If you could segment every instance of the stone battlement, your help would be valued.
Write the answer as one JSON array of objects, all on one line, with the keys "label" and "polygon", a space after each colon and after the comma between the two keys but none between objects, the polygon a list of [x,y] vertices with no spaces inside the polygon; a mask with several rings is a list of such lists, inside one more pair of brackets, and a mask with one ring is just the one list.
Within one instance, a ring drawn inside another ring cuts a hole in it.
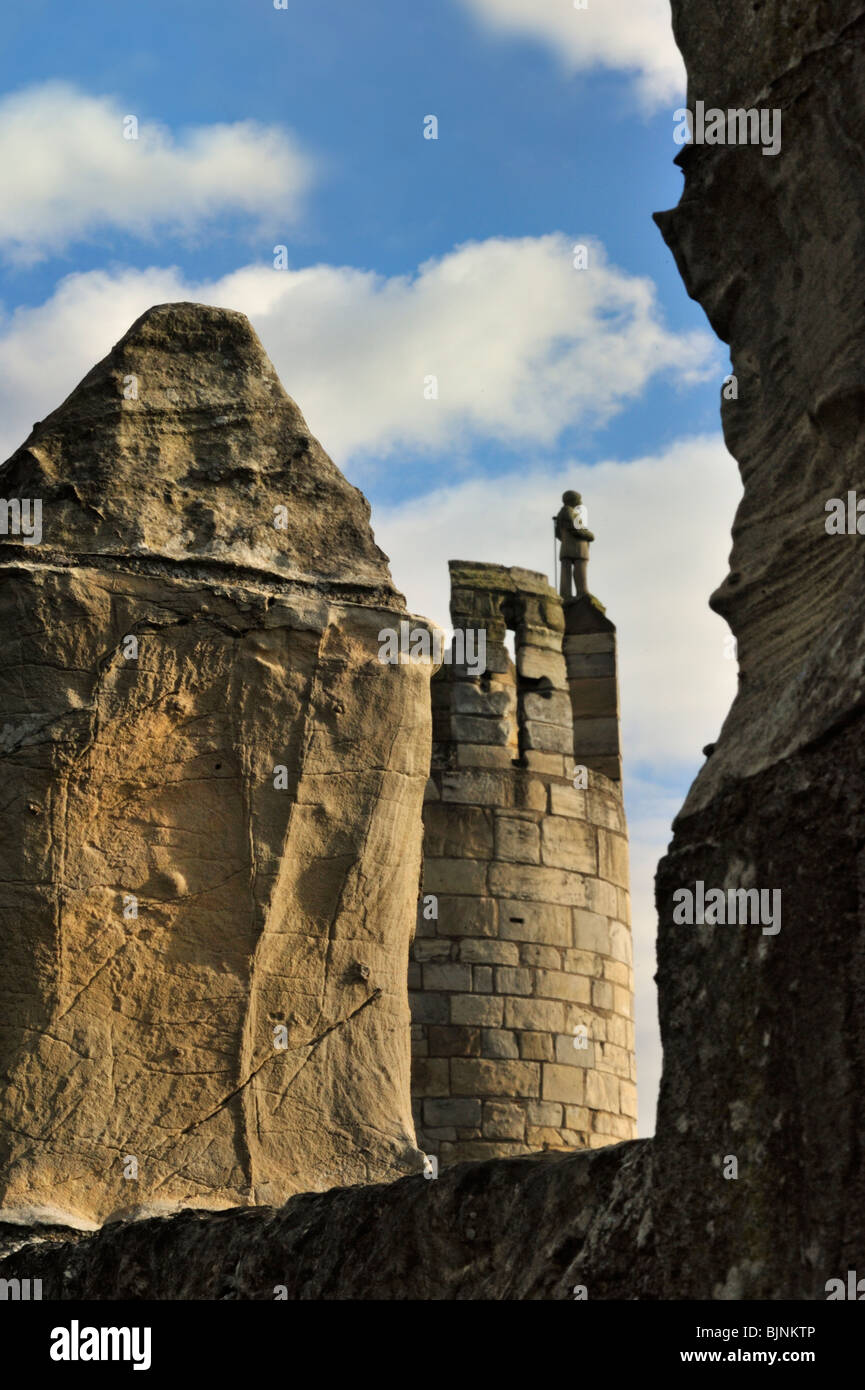
[{"label": "stone battlement", "polygon": [[[413,1030],[413,1097],[419,1145],[442,1162],[600,1145],[634,1137],[636,1109],[627,838],[621,790],[615,628],[591,595],[563,602],[541,573],[496,565],[451,561],[453,626],[486,630],[486,669],[481,675],[454,664],[442,667],[432,682],[434,752],[425,803],[423,896],[409,974]],[[515,662],[504,640],[509,629],[515,633]]]}]

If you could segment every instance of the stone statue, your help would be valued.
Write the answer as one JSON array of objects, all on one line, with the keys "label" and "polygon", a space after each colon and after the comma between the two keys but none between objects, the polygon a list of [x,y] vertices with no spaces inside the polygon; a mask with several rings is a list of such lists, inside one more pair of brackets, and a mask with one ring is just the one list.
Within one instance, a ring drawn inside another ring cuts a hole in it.
[{"label": "stone statue", "polygon": [[[554,519],[555,535],[560,544],[560,594],[563,599],[579,598],[588,593],[587,570],[590,543],[594,540],[593,534],[582,525],[584,514],[575,513],[575,508],[582,508],[582,499],[580,493],[570,490],[563,493],[562,500],[564,504]],[[572,594],[572,585],[576,592]]]}]

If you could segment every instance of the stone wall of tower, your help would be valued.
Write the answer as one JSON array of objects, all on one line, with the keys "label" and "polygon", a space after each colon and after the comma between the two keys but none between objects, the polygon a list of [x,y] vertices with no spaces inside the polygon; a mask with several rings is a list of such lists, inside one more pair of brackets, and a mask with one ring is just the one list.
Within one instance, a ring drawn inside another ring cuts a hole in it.
[{"label": "stone wall of tower", "polygon": [[[514,568],[451,562],[453,627],[486,631],[486,671],[445,663],[433,681],[433,759],[425,806],[423,893],[409,971],[413,1042],[412,1089],[419,1146],[441,1162],[601,1145],[635,1137],[636,1106],[627,838],[620,777],[615,630],[593,599],[562,602],[541,574]],[[515,631],[515,664],[504,643],[508,627]]]}]

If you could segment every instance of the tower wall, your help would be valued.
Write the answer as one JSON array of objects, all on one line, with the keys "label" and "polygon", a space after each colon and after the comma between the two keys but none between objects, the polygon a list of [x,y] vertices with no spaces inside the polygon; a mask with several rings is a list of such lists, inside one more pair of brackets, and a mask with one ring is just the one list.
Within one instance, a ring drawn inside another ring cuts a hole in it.
[{"label": "tower wall", "polygon": [[[433,682],[433,760],[425,807],[423,894],[409,972],[413,1043],[413,1096],[419,1146],[443,1163],[556,1148],[594,1147],[634,1137],[636,1109],[627,838],[621,791],[614,627],[587,597],[564,605],[540,573],[452,561],[452,621],[455,628],[486,630],[486,671],[474,675],[466,666],[444,665]],[[504,643],[509,626],[515,633],[515,664]]]}]

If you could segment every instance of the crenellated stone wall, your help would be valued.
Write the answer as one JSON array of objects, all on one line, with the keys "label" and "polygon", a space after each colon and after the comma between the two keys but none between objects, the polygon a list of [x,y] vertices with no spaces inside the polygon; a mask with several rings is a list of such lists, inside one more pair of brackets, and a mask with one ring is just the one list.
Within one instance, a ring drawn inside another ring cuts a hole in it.
[{"label": "crenellated stone wall", "polygon": [[[593,599],[562,603],[542,575],[521,569],[451,562],[452,618],[455,629],[484,629],[487,667],[482,673],[446,663],[433,681],[433,762],[424,807],[424,886],[409,975],[413,1031],[413,1096],[419,1145],[441,1162],[600,1145],[634,1137],[636,1109],[627,836],[620,782],[608,774],[619,771],[615,630]],[[504,642],[508,627],[515,631],[515,663]]]}]

